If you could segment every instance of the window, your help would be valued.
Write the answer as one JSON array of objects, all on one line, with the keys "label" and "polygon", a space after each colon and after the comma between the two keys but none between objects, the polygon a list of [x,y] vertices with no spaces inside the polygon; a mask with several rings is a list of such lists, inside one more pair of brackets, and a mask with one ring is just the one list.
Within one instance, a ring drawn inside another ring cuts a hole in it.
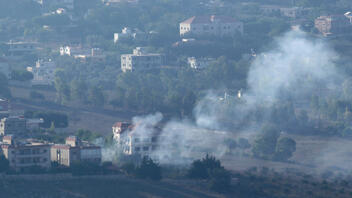
[{"label": "window", "polygon": [[157,141],[157,137],[152,137],[152,142],[156,142]]},{"label": "window", "polygon": [[135,147],[135,151],[137,152],[140,151],[140,147]]},{"label": "window", "polygon": [[149,147],[145,146],[144,148],[143,146],[143,151],[149,151]]},{"label": "window", "polygon": [[134,140],[136,143],[140,142],[140,139],[139,138],[135,138]]},{"label": "window", "polygon": [[33,163],[39,163],[40,162],[40,158],[38,157],[34,158],[33,159]]}]

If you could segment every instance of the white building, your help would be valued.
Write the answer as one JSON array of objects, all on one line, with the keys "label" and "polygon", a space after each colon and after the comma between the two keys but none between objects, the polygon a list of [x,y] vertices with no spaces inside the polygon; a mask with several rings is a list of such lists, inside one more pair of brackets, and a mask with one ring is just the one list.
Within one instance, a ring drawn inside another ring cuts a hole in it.
[{"label": "white building", "polygon": [[121,41],[125,40],[129,40],[130,39],[136,41],[141,41],[146,40],[151,33],[149,33],[143,32],[136,28],[132,29],[128,27],[124,27],[121,32],[122,33],[114,33],[114,43],[116,44]]},{"label": "white building", "polygon": [[346,16],[350,21],[351,24],[352,22],[352,12],[347,12],[343,15]]},{"label": "white building", "polygon": [[121,68],[123,72],[139,70],[144,70],[161,67],[163,63],[163,55],[155,53],[148,53],[146,48],[141,47],[137,47],[137,48],[133,50],[133,54],[122,54],[121,57]]},{"label": "white building", "polygon": [[104,60],[106,57],[102,49],[98,48],[84,48],[80,46],[62,46],[59,51],[61,56],[65,56],[65,55],[74,57],[76,59],[82,59],[84,60],[88,58],[98,60]]},{"label": "white building", "polygon": [[295,19],[296,18],[301,17],[309,12],[310,8],[296,7],[285,7],[274,5],[262,5],[260,8],[263,13],[268,15],[272,15],[275,14]]},{"label": "white building", "polygon": [[233,36],[237,33],[243,34],[243,23],[231,17],[210,15],[212,16],[195,16],[188,19],[180,23],[180,35],[181,37],[189,35],[198,36],[210,36],[208,35],[220,37],[227,36]]},{"label": "white building", "polygon": [[161,129],[154,127],[147,127],[143,126],[143,130],[139,130],[137,124],[136,126],[129,123],[116,122],[113,127],[113,136],[115,141],[121,146],[122,152],[126,155],[135,155],[148,156],[152,157],[153,153],[159,149],[159,145],[158,141],[160,137]]},{"label": "white building", "polygon": [[191,67],[193,69],[203,69],[207,68],[210,64],[214,62],[216,60],[213,58],[202,58],[188,57],[187,62],[190,68]]},{"label": "white building", "polygon": [[139,0],[102,0],[103,3],[108,6],[118,6],[125,3],[132,4],[138,4],[139,2]]},{"label": "white building", "polygon": [[57,67],[55,63],[49,59],[48,61],[40,60],[37,61],[35,67],[27,67],[27,71],[32,72],[33,76],[32,85],[51,85],[54,83],[55,77],[55,71]]},{"label": "white building", "polygon": [[0,57],[0,73],[2,73],[8,78],[10,78],[11,71],[9,63],[5,58]]}]

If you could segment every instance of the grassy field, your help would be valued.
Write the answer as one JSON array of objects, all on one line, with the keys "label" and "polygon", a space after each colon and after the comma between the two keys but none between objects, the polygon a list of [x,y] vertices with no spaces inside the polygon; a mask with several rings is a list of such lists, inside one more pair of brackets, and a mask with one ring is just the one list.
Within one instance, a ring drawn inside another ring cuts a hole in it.
[{"label": "grassy field", "polygon": [[48,176],[37,176],[37,178],[32,178],[25,176],[6,176],[5,178],[1,178],[0,187],[1,197],[12,198],[94,198],[117,198],[121,197],[125,198],[160,198],[164,197],[177,198],[219,198],[224,196],[207,191],[204,187],[195,187],[191,188],[192,185],[185,185],[187,182],[180,183],[168,181],[163,181],[159,182],[131,179],[120,176],[96,176],[76,178],[69,177],[67,178],[59,178]]}]

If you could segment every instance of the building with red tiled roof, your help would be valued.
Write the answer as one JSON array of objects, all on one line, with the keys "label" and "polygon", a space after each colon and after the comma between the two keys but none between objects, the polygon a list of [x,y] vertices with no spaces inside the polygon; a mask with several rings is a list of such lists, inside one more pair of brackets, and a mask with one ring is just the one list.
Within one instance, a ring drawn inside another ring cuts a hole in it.
[{"label": "building with red tiled roof", "polygon": [[208,35],[220,37],[227,36],[232,36],[238,33],[243,34],[243,23],[231,17],[223,16],[212,15],[210,16],[194,16],[180,23],[180,35],[181,37],[189,35],[192,36],[204,36]]},{"label": "building with red tiled roof", "polygon": [[151,156],[152,152],[156,151],[159,147],[159,141],[161,134],[162,130],[159,126],[146,125],[142,123],[137,124],[133,124],[125,122],[118,122],[113,125],[113,135],[114,139],[121,149],[124,154],[128,155],[132,155]]}]

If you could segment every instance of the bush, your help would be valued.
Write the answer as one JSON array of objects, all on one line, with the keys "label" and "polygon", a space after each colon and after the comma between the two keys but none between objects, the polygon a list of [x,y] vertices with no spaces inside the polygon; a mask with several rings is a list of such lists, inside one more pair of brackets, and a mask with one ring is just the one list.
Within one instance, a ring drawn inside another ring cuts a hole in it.
[{"label": "bush", "polygon": [[71,171],[72,175],[76,176],[85,175],[92,175],[99,174],[101,172],[101,168],[98,164],[89,162],[76,162],[71,165]]},{"label": "bush", "polygon": [[206,155],[206,157],[201,160],[197,160],[192,163],[191,167],[188,172],[188,176],[191,178],[196,179],[206,179],[208,180],[210,185],[210,189],[215,191],[218,192],[222,192],[229,191],[231,183],[231,176],[230,172],[226,170],[222,165],[221,167],[221,162],[214,157],[212,156]]},{"label": "bush", "polygon": [[34,111],[26,111],[24,115],[25,115],[26,118],[43,118],[45,123],[41,124],[41,127],[45,128],[49,128],[53,125],[51,124],[54,123],[55,128],[66,128],[68,125],[68,117],[66,114],[54,112],[50,112]]},{"label": "bush", "polygon": [[33,75],[32,73],[25,70],[13,70],[11,73],[11,78],[12,80],[23,81],[29,81],[33,79]]},{"label": "bush", "polygon": [[215,191],[218,192],[225,192],[230,190],[231,185],[231,176],[230,172],[224,169],[218,168],[213,170],[210,173],[210,188]]},{"label": "bush", "polygon": [[161,167],[151,159],[148,157],[144,157],[140,166],[136,168],[135,172],[137,177],[144,179],[148,179],[147,178],[154,180],[162,180]]},{"label": "bush", "polygon": [[9,161],[4,157],[6,156],[1,155],[0,158],[0,172],[7,172],[5,171],[9,170]]},{"label": "bush", "polygon": [[223,169],[222,165],[221,167],[221,162],[214,157],[207,154],[206,157],[201,160],[197,160],[192,163],[191,167],[188,172],[188,177],[195,179],[207,179],[211,176],[210,175],[209,173],[215,169]]},{"label": "bush", "polygon": [[40,93],[35,91],[31,91],[30,94],[30,98],[36,100],[45,100],[45,96],[44,95]]},{"label": "bush", "polygon": [[124,172],[128,175],[134,174],[136,172],[136,168],[134,164],[132,163],[126,163],[122,165],[121,168]]}]

